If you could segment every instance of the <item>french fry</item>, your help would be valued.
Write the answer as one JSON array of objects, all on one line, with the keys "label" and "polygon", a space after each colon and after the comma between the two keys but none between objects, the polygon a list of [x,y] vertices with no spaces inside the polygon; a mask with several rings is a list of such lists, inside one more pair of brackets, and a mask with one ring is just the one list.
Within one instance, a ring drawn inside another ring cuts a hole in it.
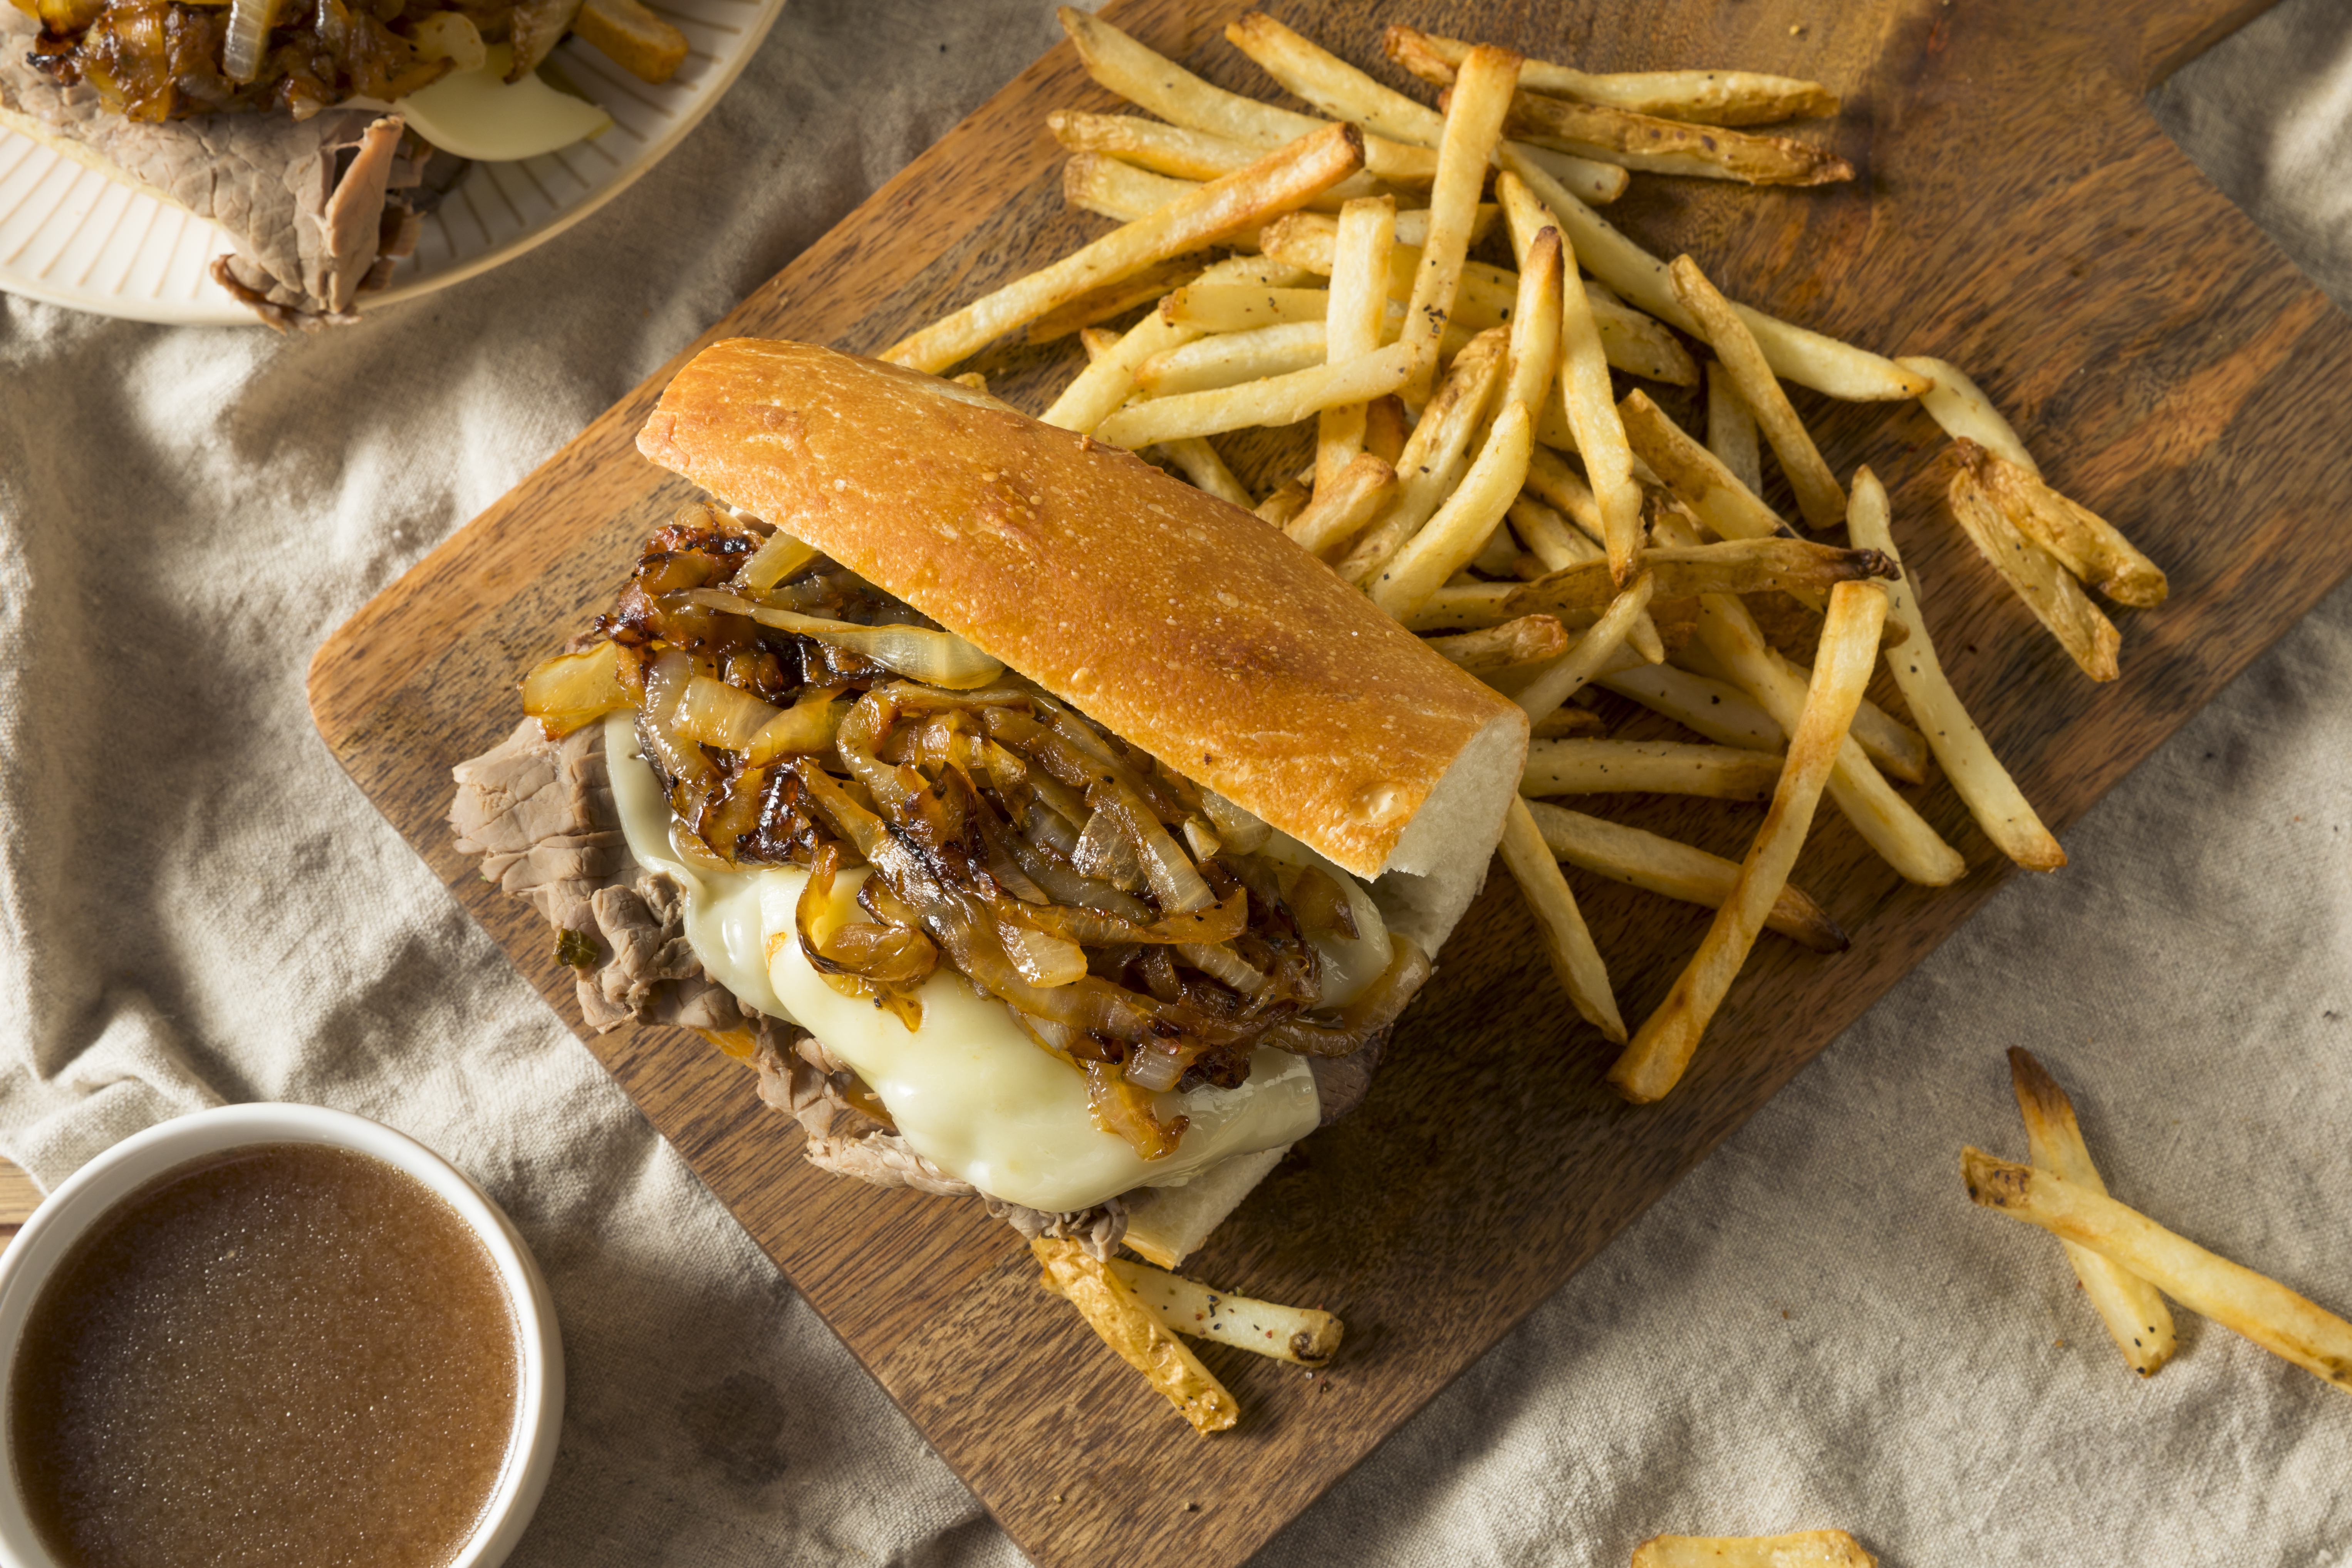
[{"label": "french fry", "polygon": [[1256,1353],[1314,1368],[1327,1365],[1339,1346],[1344,1326],[1337,1317],[1321,1310],[1296,1308],[1215,1290],[1194,1280],[1145,1263],[1116,1258],[1108,1265],[1109,1272],[1169,1330],[1180,1334],[1235,1345]]},{"label": "french fry", "polygon": [[[1885,661],[1945,773],[1991,843],[2012,861],[2032,870],[2053,871],[2067,864],[2066,855],[2006,771],[1945,677],[1919,607],[1917,581],[1908,570],[1887,584],[1891,618],[1907,625],[1911,635],[1900,649],[1886,652]],[[1850,537],[1857,546],[1876,550],[1899,562],[1893,542],[1885,493],[1866,466],[1855,473],[1849,510]]]},{"label": "french fry", "polygon": [[1475,574],[1480,579],[1520,575],[1520,563],[1532,563],[1532,558],[1526,554],[1507,521],[1499,519],[1485,543],[1467,564],[1464,571]]},{"label": "french fry", "polygon": [[1781,771],[1781,760],[1772,753],[1717,744],[1602,740],[1532,742],[1522,774],[1521,794],[1534,797],[1619,793],[1658,793],[1739,801],[1769,800]]},{"label": "french fry", "polygon": [[1723,744],[1779,752],[1785,742],[1785,732],[1768,711],[1739,688],[1663,663],[1602,676],[1595,683],[1677,721],[1694,731]]},{"label": "french fry", "polygon": [[1668,329],[1623,301],[1596,279],[1587,279],[1582,281],[1610,366],[1627,374],[1677,386],[1696,386],[1701,377],[1697,363]]},{"label": "french fry", "polygon": [[[1123,334],[1113,351],[1094,358],[1040,418],[1045,424],[1088,433],[1126,401],[1134,389],[1135,370],[1153,355],[1202,335],[1197,329],[1169,323],[1155,311]],[[1250,256],[1220,262],[1202,273],[1202,282],[1212,284],[1249,284],[1269,288],[1287,287],[1306,275],[1286,265]]]},{"label": "french fry", "polygon": [[1613,1043],[1623,1044],[1625,1031],[1602,962],[1556,859],[1548,847],[1524,800],[1514,797],[1507,813],[1498,851],[1528,901],[1544,952],[1576,1011]]},{"label": "french fry", "polygon": [[1722,461],[1686,434],[1644,393],[1635,388],[1618,407],[1630,447],[1709,530],[1724,540],[1749,540],[1794,535],[1789,525],[1738,479]]},{"label": "french fry", "polygon": [[1963,440],[1955,447],[1973,470],[1977,482],[2019,531],[2047,552],[2082,583],[2116,603],[2136,608],[2162,605],[2169,592],[2166,575],[2110,523],[2054,489],[2035,475],[1974,442]]},{"label": "french fry", "polygon": [[1634,1548],[1631,1568],[1876,1568],[1877,1560],[1844,1530],[1794,1532],[1772,1537],[1743,1538],[1704,1538],[1667,1535],[1654,1537]]},{"label": "french fry", "polygon": [[[1620,651],[1630,641],[1635,626],[1648,624],[1647,609],[1657,587],[1654,576],[1645,571],[1612,600],[1602,616],[1571,649],[1535,676],[1512,697],[1534,723],[1548,716],[1589,682],[1613,667]],[[1635,656],[1647,661],[1647,652]]]},{"label": "french fry", "polygon": [[[1966,863],[1888,784],[1850,735],[1851,715],[1839,726],[1846,742],[1835,760],[1827,788],[1832,800],[1880,857],[1906,879],[1928,887],[1947,886],[1965,873]],[[1709,595],[1702,597],[1698,637],[1734,683],[1757,700],[1792,736],[1807,687],[1778,659],[1743,604],[1732,595]],[[1817,653],[1811,680],[1819,685],[1824,655]],[[1884,593],[1874,585],[1865,584],[1885,604]],[[1872,646],[1877,647],[1879,626],[1873,626]],[[1832,588],[1832,597],[1849,584]]]},{"label": "french fry", "polygon": [[[1204,182],[1252,163],[1265,150],[1262,146],[1130,115],[1103,115],[1066,110],[1049,112],[1045,123],[1060,143],[1074,153],[1102,154],[1160,174],[1193,182]],[[1318,197],[1336,210],[1343,200],[1378,194],[1378,182],[1361,171]]]},{"label": "french fry", "polygon": [[1559,620],[1551,616],[1528,616],[1479,630],[1433,637],[1425,639],[1427,646],[1464,669],[1476,675],[1550,659],[1567,652],[1571,643]]},{"label": "french fry", "polygon": [[2039,478],[2041,469],[2011,424],[2000,415],[1982,390],[1958,367],[1946,361],[1924,356],[1904,356],[1895,363],[1935,384],[1918,397],[1929,416],[1952,437],[1972,439]]},{"label": "french fry", "polygon": [[[1525,492],[1506,514],[1513,528],[1536,561],[1549,572],[1606,557],[1601,547],[1561,517],[1556,510]],[[1531,453],[1530,483],[1532,487],[1537,461],[1546,454],[1540,446]]]},{"label": "french fry", "polygon": [[1108,283],[1294,208],[1362,166],[1362,142],[1353,126],[1323,130],[1276,149],[1245,168],[1206,184],[1043,268],[1013,281],[889,347],[880,358],[935,373],[944,370],[998,336]]},{"label": "french fry", "polygon": [[2040,1226],[2063,1239],[2092,1249],[2184,1306],[2352,1394],[2352,1324],[2278,1283],[2200,1247],[2117,1201],[2044,1172],[1995,1158],[1972,1146],[1963,1150],[1962,1171],[1971,1202]]},{"label": "french fry", "polygon": [[1319,320],[1283,322],[1240,331],[1210,334],[1158,353],[1137,368],[1135,379],[1138,391],[1147,397],[1160,397],[1238,385],[1328,363],[1325,324]]},{"label": "french fry", "polygon": [[[2127,1363],[2141,1377],[2150,1377],[2172,1358],[2176,1345],[2175,1328],[2168,1310],[2156,1289],[2096,1252],[2070,1241],[2061,1244],[2084,1290]],[[2084,1142],[2069,1096],[2036,1058],[2021,1047],[2011,1047],[2008,1052],[2014,1090],[2026,1128],[2033,1165],[2086,1191],[2106,1196],[2106,1189]]]},{"label": "french fry", "polygon": [[[1489,329],[1456,355],[1444,381],[1426,405],[1395,466],[1401,480],[1393,500],[1341,562],[1338,572],[1348,582],[1360,585],[1375,575],[1397,549],[1420,530],[1458,482],[1467,461],[1467,448],[1500,378],[1508,337],[1502,329]],[[1409,345],[1399,343],[1381,353],[1411,352]]]},{"label": "french fry", "polygon": [[1532,421],[1525,403],[1512,402],[1496,421],[1485,446],[1458,485],[1425,525],[1402,544],[1366,586],[1376,605],[1401,619],[1421,606],[1435,590],[1470,562],[1500,523],[1522,486],[1532,440]]},{"label": "french fry", "polygon": [[[1203,183],[1163,175],[1108,156],[1081,153],[1066,161],[1061,179],[1065,205],[1125,224],[1139,221],[1201,190]],[[1218,245],[1244,251],[1260,249],[1260,226],[1250,226],[1220,237]],[[1123,277],[1106,288],[1125,282]]]},{"label": "french fry", "polygon": [[1410,376],[1414,363],[1408,345],[1397,344],[1337,365],[1323,364],[1240,385],[1151,399],[1130,405],[1102,421],[1093,433],[1101,440],[1130,449],[1190,436],[1211,435],[1254,426],[1282,426],[1303,420],[1335,404],[1364,401],[1397,391]]},{"label": "french fry", "polygon": [[[1264,242],[1279,247],[1281,258],[1309,271],[1328,276],[1332,269],[1337,240],[1337,219],[1332,215],[1304,209],[1286,215],[1265,226]],[[1398,211],[1394,243],[1400,251],[1419,252],[1426,244],[1430,214],[1427,208],[1408,208]],[[1484,202],[1477,207],[1472,228],[1472,246],[1481,243],[1500,218],[1499,205]],[[1403,289],[1391,291],[1401,300],[1410,296],[1412,270],[1419,264],[1417,253],[1405,265]],[[1507,302],[1510,285],[1505,284],[1502,298]]]},{"label": "french fry", "polygon": [[1331,295],[1328,289],[1309,288],[1257,289],[1238,285],[1213,285],[1192,283],[1158,296],[1160,315],[1168,321],[1212,334],[1249,331],[1272,325],[1327,321]]},{"label": "french fry", "polygon": [[1803,426],[1745,323],[1688,255],[1682,255],[1671,264],[1670,274],[1678,298],[1695,319],[1754,415],[1798,498],[1800,511],[1816,532],[1842,522],[1845,508],[1844,492]]},{"label": "french fry", "polygon": [[1452,313],[1469,241],[1470,228],[1513,89],[1519,57],[1509,51],[1483,45],[1472,51],[1461,68],[1456,109],[1445,116],[1436,178],[1432,186],[1429,226],[1401,342],[1414,345],[1419,358],[1407,394],[1425,395],[1436,368],[1440,336]]},{"label": "french fry", "polygon": [[[1683,598],[1701,595],[1737,595],[1798,589],[1825,590],[1838,583],[1890,575],[1895,569],[1891,559],[1875,551],[1845,549],[1798,540],[1754,539],[1691,547],[1654,548],[1641,552],[1640,566],[1655,576],[1660,597]],[[1589,562],[1562,569],[1517,590],[1504,606],[1515,615],[1599,608],[1614,595],[1605,562]]]},{"label": "french fry", "polygon": [[[1250,13],[1226,27],[1225,37],[1289,91],[1338,121],[1358,123],[1370,133],[1402,142],[1442,149],[1444,130],[1440,114],[1389,88],[1263,13]],[[1586,199],[1606,204],[1622,194],[1626,184],[1622,167],[1570,153],[1554,175]],[[1456,67],[1457,77],[1469,65],[1470,51]]]},{"label": "french fry", "polygon": [[[1673,839],[1540,801],[1528,801],[1528,808],[1552,854],[1563,862],[1626,885],[1710,909],[1721,908],[1733,895],[1738,864]],[[1785,885],[1766,919],[1766,928],[1819,952],[1843,952],[1851,939],[1818,902],[1792,884]]]},{"label": "french fry", "polygon": [[1430,633],[1490,628],[1515,617],[1502,612],[1502,604],[1517,584],[1507,582],[1447,584],[1439,588],[1419,609],[1401,622],[1411,631]]},{"label": "french fry", "polygon": [[[1393,249],[1396,209],[1393,198],[1351,200],[1340,213],[1326,311],[1327,360],[1336,363],[1379,348],[1387,319],[1389,261]],[[1318,416],[1316,469],[1318,490],[1337,484],[1342,472],[1361,451],[1366,405],[1347,405],[1324,410]]]},{"label": "french fry", "polygon": [[1709,365],[1706,374],[1706,448],[1748,491],[1759,495],[1762,487],[1759,435],[1755,415],[1719,361]]},{"label": "french fry", "polygon": [[1300,516],[1312,499],[1307,480],[1301,477],[1294,477],[1278,487],[1254,509],[1255,514],[1275,527],[1286,529]]},{"label": "french fry", "polygon": [[1962,460],[1955,465],[1946,493],[1950,510],[1979,552],[2089,678],[2102,682],[2117,679],[2120,638],[2111,621],[2091,602],[2075,578],[2045,549],[2024,537],[2006,512],[1984,489],[1966,458],[1974,442],[1955,442]]},{"label": "french fry", "polygon": [[[1057,10],[1058,20],[1096,82],[1170,123],[1265,148],[1276,147],[1328,127],[1324,121],[1218,89],[1097,16],[1066,5]],[[1365,141],[1364,169],[1374,177],[1393,185],[1427,187],[1434,175],[1438,159],[1427,149],[1374,137]]]},{"label": "french fry", "polygon": [[1154,301],[1195,281],[1205,268],[1207,262],[1198,255],[1173,259],[1084,295],[1031,322],[1026,330],[1026,339],[1032,345],[1052,342]]},{"label": "french fry", "polygon": [[1581,738],[1605,732],[1607,726],[1600,715],[1590,710],[1570,703],[1563,706],[1531,727],[1532,737],[1548,739]]},{"label": "french fry", "polygon": [[1846,732],[1877,658],[1878,633],[1887,613],[1884,594],[1868,583],[1843,583],[1832,587],[1813,680],[1792,724],[1787,760],[1764,821],[1740,868],[1732,896],[1722,905],[1696,952],[1657,1011],[1643,1024],[1607,1077],[1613,1089],[1635,1103],[1653,1103],[1669,1091],[1683,1075],[1704,1031],[1745,962],[1787,881],[1822,795],[1847,743]]},{"label": "french fry", "polygon": [[[1602,524],[1597,501],[1585,479],[1559,458],[1556,451],[1540,447],[1531,455],[1528,486],[1529,492],[1571,520],[1589,540],[1598,546],[1602,537]],[[1593,558],[1588,554],[1578,556],[1578,560]]]},{"label": "french fry", "polygon": [[[1640,492],[1632,477],[1632,453],[1611,385],[1605,351],[1601,343],[1596,321],[1578,270],[1579,258],[1563,232],[1559,382],[1564,408],[1594,497],[1612,576],[1620,587],[1631,578],[1643,541]],[[1532,225],[1542,207],[1524,180],[1507,171],[1496,183],[1505,207],[1519,214],[1515,222]]]},{"label": "french fry", "polygon": [[1402,400],[1392,395],[1368,404],[1364,441],[1365,450],[1394,465],[1401,461],[1412,431],[1412,421]]},{"label": "french fry", "polygon": [[1539,406],[1556,379],[1560,342],[1563,258],[1559,231],[1547,224],[1531,237],[1520,260],[1519,286],[1511,321],[1504,381],[1503,401],[1522,404],[1531,411]]},{"label": "french fry", "polygon": [[[1665,265],[1651,256],[1538,167],[1505,144],[1501,159],[1553,213],[1578,259],[1628,302],[1672,326],[1699,336],[1697,324],[1675,297]],[[1748,325],[1776,374],[1849,402],[1895,401],[1918,396],[1933,384],[1880,356],[1735,303],[1732,307]]]},{"label": "french fry", "polygon": [[[1660,118],[1726,126],[1769,123],[1790,119],[1834,117],[1840,110],[1839,98],[1819,83],[1744,71],[1687,70],[1593,75],[1564,66],[1531,59],[1522,65],[1521,89],[1611,106]],[[1441,86],[1451,86],[1454,70],[1471,45],[1393,24],[1385,30],[1384,45],[1390,58],[1415,76]]]},{"label": "french fry", "polygon": [[1197,488],[1247,510],[1255,504],[1214,448],[1204,438],[1193,437],[1167,442],[1159,448],[1184,475],[1188,480]]},{"label": "french fry", "polygon": [[1341,548],[1360,531],[1394,494],[1398,480],[1392,465],[1370,452],[1360,452],[1328,484],[1317,483],[1310,501],[1284,524],[1286,534],[1310,552],[1320,556]]},{"label": "french fry", "polygon": [[1506,127],[1513,136],[1570,154],[1646,173],[1734,181],[1759,185],[1809,186],[1852,180],[1853,164],[1826,149],[1791,138],[1749,133],[1716,126],[1685,123],[1606,105],[1596,105],[1523,91],[1516,96]]},{"label": "french fry", "polygon": [[1042,1268],[1044,1287],[1071,1302],[1107,1345],[1136,1369],[1203,1435],[1232,1428],[1238,1422],[1239,1406],[1214,1376],[1103,1263],[1088,1255],[1079,1242],[1042,1237],[1031,1242],[1031,1250]]},{"label": "french fry", "polygon": [[690,52],[688,40],[679,29],[635,0],[583,0],[571,25],[572,32],[641,80],[658,85],[670,80]]},{"label": "french fry", "polygon": [[[1155,355],[1137,369],[1137,389],[1147,396],[1163,396],[1234,385],[1334,363],[1328,353],[1328,325],[1319,318],[1205,335]],[[1458,327],[1449,327],[1444,335],[1441,357],[1449,360],[1466,347],[1472,335]]]},{"label": "french fry", "polygon": [[[1881,771],[1906,784],[1925,783],[1929,749],[1923,734],[1886,714],[1866,698],[1855,715],[1851,734],[1866,757]],[[1694,641],[1677,655],[1678,663],[1696,674],[1725,679],[1726,672],[1710,656],[1703,643]],[[1769,655],[1784,674],[1784,683],[1798,688],[1810,681],[1810,670],[1772,647]],[[1901,624],[1891,614],[1880,642],[1881,653],[1892,663],[1898,644],[1893,629]]]}]

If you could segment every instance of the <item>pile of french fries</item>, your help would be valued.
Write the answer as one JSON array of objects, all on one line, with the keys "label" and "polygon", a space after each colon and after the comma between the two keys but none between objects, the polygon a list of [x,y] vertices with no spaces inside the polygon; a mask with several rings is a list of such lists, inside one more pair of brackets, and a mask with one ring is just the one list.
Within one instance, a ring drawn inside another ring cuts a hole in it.
[{"label": "pile of french fries", "polygon": [[[1661,261],[1600,215],[1636,174],[1802,187],[1853,178],[1845,162],[1801,139],[1747,129],[1836,114],[1839,99],[1820,84],[1724,69],[1600,75],[1395,26],[1384,35],[1390,58],[1440,93],[1435,107],[1399,91],[1264,14],[1244,15],[1224,36],[1303,110],[1221,89],[1093,16],[1065,8],[1060,20],[1091,76],[1143,113],[1054,112],[1068,203],[1116,221],[1111,232],[902,339],[882,357],[940,374],[1016,330],[1034,342],[1079,336],[1087,358],[1042,417],[1153,458],[1284,531],[1439,652],[1525,708],[1536,738],[1500,848],[1577,1011],[1623,1049],[1607,1080],[1630,1101],[1654,1102],[1679,1081],[1718,1005],[1765,930],[1825,952],[1847,944],[1837,921],[1789,879],[1823,796],[1905,879],[1933,888],[1958,880],[1967,863],[1895,786],[1926,784],[1932,757],[2000,852],[2041,871],[2066,860],[1946,680],[1892,532],[1886,492],[1867,466],[1841,476],[1824,458],[1782,387],[1790,382],[1849,403],[1920,403],[1950,437],[1950,517],[2088,676],[2114,679],[2120,637],[2090,595],[2132,608],[2162,604],[2166,578],[2111,525],[2049,487],[2015,433],[1962,372],[1937,359],[1889,359],[1733,301],[1689,255]],[[1715,909],[1714,921],[1661,1005],[1630,1032],[1561,866]],[[1622,791],[1684,793],[1767,805],[1741,862],[1554,803]],[[1312,457],[1267,495],[1253,496],[1212,443],[1235,431],[1311,429]],[[1596,690],[1662,713],[1697,738],[1675,744],[1608,738]],[[1705,390],[1704,438],[1685,431],[1636,381]],[[1792,492],[1802,531],[1762,500],[1765,448]],[[1908,718],[1864,692],[1883,656]],[[1845,546],[1805,538],[1844,527]]]}]

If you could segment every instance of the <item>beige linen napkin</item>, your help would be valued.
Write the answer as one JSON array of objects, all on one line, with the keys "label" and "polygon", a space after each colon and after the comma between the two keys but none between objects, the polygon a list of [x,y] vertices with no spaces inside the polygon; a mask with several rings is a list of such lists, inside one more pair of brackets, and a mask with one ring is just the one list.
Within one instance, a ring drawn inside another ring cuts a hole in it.
[{"label": "beige linen napkin", "polygon": [[[301,677],[322,636],[834,222],[1056,37],[1045,0],[793,0],[744,79],[656,174],[549,247],[486,277],[320,340],[104,322],[0,296],[0,1150],[52,1184],[118,1136],[217,1100],[304,1099],[377,1116],[442,1149],[512,1211],[554,1282],[567,1342],[572,1399],[556,1473],[518,1564],[1006,1563],[1016,1554],[908,1426],[336,768],[309,725]],[[2071,1086],[2114,1188],[2184,1232],[2352,1311],[2352,597],[2337,594],[2068,835],[2074,866],[2053,879],[2019,879],[1658,1206],[1268,1551],[1270,1563],[1621,1564],[1645,1534],[1846,1525],[1901,1568],[2235,1562],[2340,1565],[2352,1551],[2352,1402],[2222,1331],[2184,1317],[2180,1360],[2145,1386],[2126,1373],[2048,1240],[1966,1204],[1956,1166],[1962,1142],[2022,1153],[2001,1050],[2028,1044]],[[2352,14],[2336,0],[2289,0],[2158,95],[2168,125],[2342,302],[2352,295]]]}]

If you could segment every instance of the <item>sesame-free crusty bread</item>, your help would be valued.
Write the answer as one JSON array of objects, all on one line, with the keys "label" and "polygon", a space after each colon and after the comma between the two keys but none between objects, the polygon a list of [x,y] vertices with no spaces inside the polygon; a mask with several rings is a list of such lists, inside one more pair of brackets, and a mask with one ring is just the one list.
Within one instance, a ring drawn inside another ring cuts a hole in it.
[{"label": "sesame-free crusty bread", "polygon": [[983,393],[913,371],[794,342],[738,339],[705,349],[671,383],[638,437],[640,451],[726,500],[799,537],[1082,710],[1128,741],[1366,878],[1381,877],[1402,928],[1433,952],[1478,887],[1522,767],[1528,729],[1522,711],[1435,654],[1274,528],[1120,450],[1024,416]]}]

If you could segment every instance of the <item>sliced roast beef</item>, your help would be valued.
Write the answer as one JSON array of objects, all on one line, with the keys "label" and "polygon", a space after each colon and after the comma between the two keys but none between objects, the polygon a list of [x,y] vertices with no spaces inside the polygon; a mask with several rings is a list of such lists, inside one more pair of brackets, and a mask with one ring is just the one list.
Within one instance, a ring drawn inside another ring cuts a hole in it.
[{"label": "sliced roast beef", "polygon": [[1380,1064],[1390,1033],[1384,1029],[1370,1036],[1358,1050],[1343,1058],[1307,1057],[1321,1108],[1321,1125],[1328,1126],[1354,1111],[1368,1093],[1372,1076]]},{"label": "sliced roast beef", "polygon": [[272,326],[310,328],[357,320],[352,304],[362,290],[383,288],[390,270],[377,263],[415,242],[408,194],[421,185],[427,150],[403,156],[403,121],[372,110],[330,110],[300,121],[278,112],[220,113],[155,123],[133,121],[107,109],[94,88],[58,86],[25,58],[38,25],[11,5],[0,5],[0,117],[103,168],[128,177],[223,229],[234,251],[215,262],[215,278]]},{"label": "sliced roast beef", "polygon": [[503,892],[530,900],[557,931],[594,933],[599,928],[589,902],[597,890],[617,879],[628,857],[604,763],[601,729],[592,724],[551,742],[536,721],[525,720],[499,747],[452,770],[458,787],[450,817],[460,852],[482,856],[484,879],[499,882]]}]

